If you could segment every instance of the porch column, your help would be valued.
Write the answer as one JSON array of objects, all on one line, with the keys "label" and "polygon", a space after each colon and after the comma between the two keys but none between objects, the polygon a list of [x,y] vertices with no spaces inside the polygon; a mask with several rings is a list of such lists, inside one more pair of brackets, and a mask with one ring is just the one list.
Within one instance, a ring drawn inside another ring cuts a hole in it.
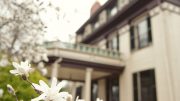
[{"label": "porch column", "polygon": [[85,80],[85,101],[90,101],[91,95],[91,74],[93,69],[92,68],[88,68],[86,69]]},{"label": "porch column", "polygon": [[58,76],[58,63],[55,62],[52,66],[53,66],[51,74],[51,80],[53,77],[57,78]]},{"label": "porch column", "polygon": [[53,77],[58,78],[58,67],[59,69],[61,65],[59,64],[62,60],[62,58],[57,59],[55,62],[54,62],[52,66],[53,66],[51,74],[51,80]]}]

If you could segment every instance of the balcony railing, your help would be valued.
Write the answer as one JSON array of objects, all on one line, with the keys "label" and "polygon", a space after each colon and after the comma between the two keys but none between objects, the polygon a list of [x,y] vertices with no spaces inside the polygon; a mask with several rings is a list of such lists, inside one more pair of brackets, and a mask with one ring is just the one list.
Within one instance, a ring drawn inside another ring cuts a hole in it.
[{"label": "balcony railing", "polygon": [[75,51],[85,53],[92,54],[96,55],[101,56],[112,58],[119,59],[120,57],[120,52],[111,50],[103,49],[93,46],[82,44],[74,44],[62,42],[47,42],[46,44],[45,42],[45,47],[48,48],[59,48],[61,49]]}]

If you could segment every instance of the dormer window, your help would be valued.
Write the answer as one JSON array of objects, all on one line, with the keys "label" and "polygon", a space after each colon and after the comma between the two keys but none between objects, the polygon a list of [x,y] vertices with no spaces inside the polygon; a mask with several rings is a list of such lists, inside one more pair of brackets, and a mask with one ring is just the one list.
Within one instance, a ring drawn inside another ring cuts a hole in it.
[{"label": "dormer window", "polygon": [[115,7],[112,9],[111,10],[110,16],[114,16],[117,12],[117,10],[118,12],[117,7]]},{"label": "dormer window", "polygon": [[95,30],[96,29],[100,26],[99,22],[96,22],[94,26]]},{"label": "dormer window", "polygon": [[118,9],[117,0],[113,0],[113,3],[107,8],[105,9],[107,9],[107,13],[109,18],[115,15],[118,11]]}]

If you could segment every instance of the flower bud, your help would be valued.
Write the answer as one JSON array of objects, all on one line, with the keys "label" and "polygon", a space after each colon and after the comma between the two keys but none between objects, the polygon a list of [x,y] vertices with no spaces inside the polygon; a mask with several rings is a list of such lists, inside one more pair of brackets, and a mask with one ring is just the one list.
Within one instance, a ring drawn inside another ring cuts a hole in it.
[{"label": "flower bud", "polygon": [[26,75],[21,75],[21,76],[23,80],[27,80],[27,79]]},{"label": "flower bud", "polygon": [[7,89],[9,93],[15,95],[15,91],[13,87],[9,84],[7,84]]}]

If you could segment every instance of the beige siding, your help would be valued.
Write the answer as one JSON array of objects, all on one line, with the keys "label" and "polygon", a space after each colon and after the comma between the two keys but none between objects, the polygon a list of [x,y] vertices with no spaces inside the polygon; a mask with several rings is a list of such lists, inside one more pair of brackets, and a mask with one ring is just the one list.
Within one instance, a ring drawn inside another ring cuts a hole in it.
[{"label": "beige siding", "polygon": [[126,33],[122,34],[120,39],[121,49],[120,47],[121,52],[125,54],[126,67],[124,71],[120,76],[120,95],[121,101],[133,101],[133,94],[132,75],[135,71],[136,72],[153,68],[155,69],[156,78],[157,96],[157,100],[160,101],[180,101],[180,48],[180,27],[179,29],[180,23],[180,15],[177,13],[173,12],[169,10],[161,9],[157,7],[157,8],[153,9],[157,12],[153,14],[151,20],[152,26],[152,31],[153,43],[149,46],[145,48],[129,53],[129,44],[130,46],[129,40],[130,38],[129,33]]},{"label": "beige siding", "polygon": [[180,101],[180,13],[179,13],[168,11],[163,12],[165,13],[166,27],[167,28],[166,35],[167,52],[167,53],[169,64],[170,80],[172,87],[173,91],[172,89],[174,95],[173,98],[174,96],[174,101]]},{"label": "beige siding", "polygon": [[[123,56],[123,60],[126,62],[126,66],[124,71],[123,72],[120,76],[119,85],[120,83],[120,101],[133,101],[133,84],[132,80],[133,73],[145,70],[151,69],[155,69],[156,85],[157,97],[157,101],[180,101],[180,8],[178,8],[169,4],[165,3],[160,6],[155,8],[148,12],[151,16],[152,36],[152,44],[151,44],[147,47],[131,52],[130,47],[130,40],[129,25],[126,26],[118,30],[120,37],[120,52],[121,52]],[[105,80],[99,80],[98,83],[98,97],[102,98],[105,101],[106,101],[106,93]],[[104,48],[105,46],[106,40],[103,40],[97,44],[99,47]],[[105,61],[108,62],[110,61]]]},{"label": "beige siding", "polygon": [[101,40],[98,44],[98,48],[99,47],[102,49],[106,49],[106,39]]}]

